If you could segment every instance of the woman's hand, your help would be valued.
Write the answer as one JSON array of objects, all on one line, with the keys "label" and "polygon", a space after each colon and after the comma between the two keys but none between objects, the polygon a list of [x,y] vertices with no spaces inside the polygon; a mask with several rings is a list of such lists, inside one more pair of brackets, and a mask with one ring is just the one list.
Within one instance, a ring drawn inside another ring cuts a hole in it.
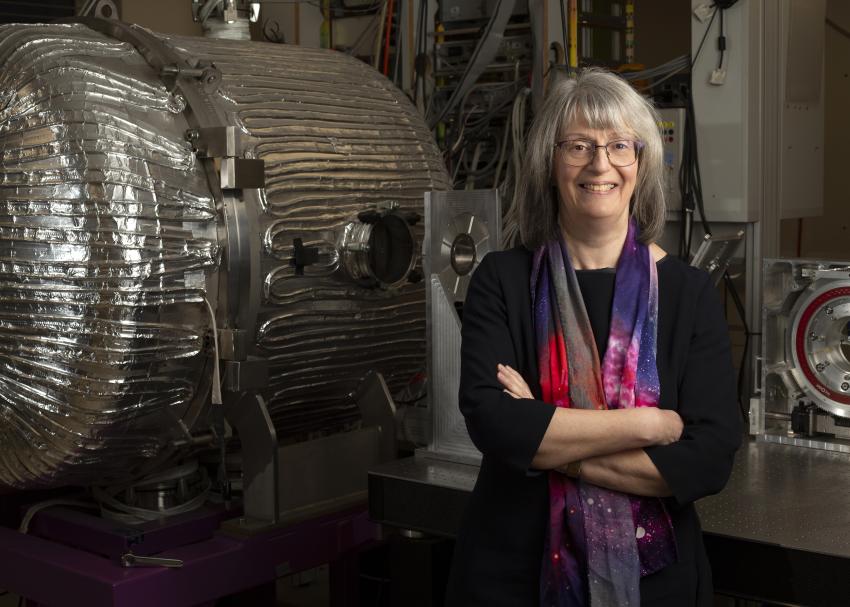
[{"label": "woman's hand", "polygon": [[504,392],[517,399],[532,399],[533,397],[527,384],[521,375],[509,366],[501,364],[497,364],[497,378],[504,388]]},{"label": "woman's hand", "polygon": [[[631,415],[635,416],[634,419],[646,445],[666,445],[680,440],[683,429],[683,421],[676,411],[660,409],[653,407],[641,407],[632,410]],[[514,398],[520,399],[524,398],[529,399],[533,398],[528,385],[520,374],[508,365],[498,364],[497,369],[497,378],[504,388],[504,391]]]}]

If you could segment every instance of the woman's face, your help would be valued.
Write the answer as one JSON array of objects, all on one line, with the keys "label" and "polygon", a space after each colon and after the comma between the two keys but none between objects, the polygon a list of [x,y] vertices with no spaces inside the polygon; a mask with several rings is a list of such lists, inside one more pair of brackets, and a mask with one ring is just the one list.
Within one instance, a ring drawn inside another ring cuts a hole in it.
[{"label": "woman's face", "polygon": [[[572,166],[566,163],[564,150],[554,149],[552,177],[559,194],[559,218],[563,225],[588,227],[592,224],[618,229],[628,225],[629,205],[636,184],[638,160],[628,166],[618,167],[611,164],[604,148],[597,148],[591,161],[584,167]],[[566,125],[561,131],[558,141],[581,139],[590,142],[594,145],[603,146],[613,141],[622,140],[632,141],[636,139],[633,133],[591,129],[582,121]]]}]

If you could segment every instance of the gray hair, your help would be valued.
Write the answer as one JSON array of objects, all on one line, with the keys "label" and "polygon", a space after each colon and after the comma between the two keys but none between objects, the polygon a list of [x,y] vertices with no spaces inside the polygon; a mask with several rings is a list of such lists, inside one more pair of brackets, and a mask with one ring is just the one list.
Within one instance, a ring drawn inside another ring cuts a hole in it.
[{"label": "gray hair", "polygon": [[665,221],[663,146],[658,124],[658,117],[652,105],[619,76],[598,68],[586,68],[574,78],[563,79],[551,86],[540,112],[536,116],[527,140],[524,166],[519,181],[516,201],[520,242],[531,250],[558,236],[558,193],[552,181],[554,146],[564,126],[582,120],[592,129],[631,132],[642,144],[638,162],[637,180],[631,203],[631,213],[640,228],[640,241],[650,244],[661,235]]}]

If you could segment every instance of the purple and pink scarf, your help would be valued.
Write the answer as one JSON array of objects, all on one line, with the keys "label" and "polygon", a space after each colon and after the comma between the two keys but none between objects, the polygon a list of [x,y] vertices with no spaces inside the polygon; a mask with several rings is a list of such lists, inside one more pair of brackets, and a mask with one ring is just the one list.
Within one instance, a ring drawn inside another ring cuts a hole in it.
[{"label": "purple and pink scarf", "polygon": [[[600,368],[596,345],[579,286],[563,240],[552,240],[535,251],[531,282],[542,399],[556,406],[598,410],[658,406],[660,388],[656,363],[656,342],[658,303],[657,268],[648,247],[637,240],[638,229],[633,219],[617,264],[611,320],[606,352]],[[550,523],[544,549],[540,588],[541,605],[548,607],[608,606],[635,607],[640,605],[639,577],[658,571],[676,560],[676,545],[669,516],[660,499],[633,496],[601,488],[551,470],[549,474]]]}]

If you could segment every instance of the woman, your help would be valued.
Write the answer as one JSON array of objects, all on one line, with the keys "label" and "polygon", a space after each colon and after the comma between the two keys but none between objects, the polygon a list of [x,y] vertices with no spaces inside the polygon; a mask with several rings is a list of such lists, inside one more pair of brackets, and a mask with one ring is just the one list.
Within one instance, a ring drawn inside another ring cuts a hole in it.
[{"label": "woman", "polygon": [[727,330],[718,296],[707,275],[669,256],[654,243],[664,224],[662,144],[653,107],[617,75],[589,68],[575,78],[554,85],[530,132],[519,205],[519,247],[485,256],[473,277],[464,307],[460,404],[471,437],[484,457],[457,543],[448,593],[448,605],[673,606],[712,605],[711,577],[693,501],[723,489],[741,434]]}]

